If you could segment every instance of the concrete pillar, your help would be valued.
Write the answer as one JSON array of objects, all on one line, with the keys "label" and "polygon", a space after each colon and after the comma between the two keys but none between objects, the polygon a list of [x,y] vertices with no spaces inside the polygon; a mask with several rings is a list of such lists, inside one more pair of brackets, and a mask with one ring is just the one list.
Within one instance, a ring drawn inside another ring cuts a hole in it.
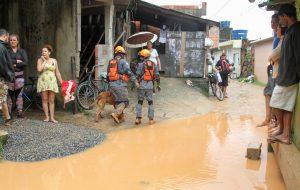
[{"label": "concrete pillar", "polygon": [[[296,146],[300,152],[300,116],[299,118],[300,112],[300,84],[299,82],[299,87],[297,99],[296,106],[294,111],[293,124],[293,141]],[[300,20],[300,0],[296,0],[296,4],[298,20]]]},{"label": "concrete pillar", "polygon": [[94,64],[101,65],[97,68],[96,69],[96,73],[95,77],[98,77],[104,73],[106,73],[107,67],[109,60],[113,58],[113,54],[114,32],[113,22],[115,14],[113,1],[112,1],[106,5],[105,8],[104,12],[105,16],[105,45],[101,44],[96,46],[95,53],[96,59],[96,63]]},{"label": "concrete pillar", "polygon": [[112,48],[113,44],[113,26],[114,10],[114,5],[112,1],[111,3],[105,6],[105,43],[106,45],[110,45]]}]

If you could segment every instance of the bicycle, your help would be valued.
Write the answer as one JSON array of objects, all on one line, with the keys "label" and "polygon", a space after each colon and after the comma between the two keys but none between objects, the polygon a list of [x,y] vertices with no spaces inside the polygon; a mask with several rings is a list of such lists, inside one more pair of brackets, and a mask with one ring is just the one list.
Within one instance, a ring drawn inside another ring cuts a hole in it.
[{"label": "bicycle", "polygon": [[211,73],[209,75],[208,73],[209,86],[211,87],[213,95],[220,101],[224,100],[224,96],[221,86],[219,84],[218,79],[216,75],[217,74]]},{"label": "bicycle", "polygon": [[29,77],[30,82],[25,84],[23,90],[23,95],[22,93],[23,101],[23,110],[24,114],[31,106],[33,106],[39,110],[43,110],[42,103],[42,99],[40,94],[38,92],[37,94],[37,89],[36,85],[37,77]]},{"label": "bicycle", "polygon": [[93,104],[97,97],[99,93],[106,91],[108,91],[109,85],[105,75],[101,75],[99,79],[93,79],[93,74],[95,70],[95,67],[99,67],[101,65],[95,65],[90,72],[87,72],[88,75],[87,80],[79,84],[76,90],[76,93],[75,93],[78,104],[84,109],[89,110],[93,108],[92,104]]}]

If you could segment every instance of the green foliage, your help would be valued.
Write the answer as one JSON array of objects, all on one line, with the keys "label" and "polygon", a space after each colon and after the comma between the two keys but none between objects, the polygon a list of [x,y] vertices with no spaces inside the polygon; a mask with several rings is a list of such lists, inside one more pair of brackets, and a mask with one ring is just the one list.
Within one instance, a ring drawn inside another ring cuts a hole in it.
[{"label": "green foliage", "polygon": [[3,157],[3,148],[2,141],[0,141],[0,163]]},{"label": "green foliage", "polygon": [[296,2],[297,14],[298,20],[300,20],[300,0],[296,0]]},{"label": "green foliage", "polygon": [[265,87],[266,84],[262,82],[255,80],[253,84],[263,87]]}]

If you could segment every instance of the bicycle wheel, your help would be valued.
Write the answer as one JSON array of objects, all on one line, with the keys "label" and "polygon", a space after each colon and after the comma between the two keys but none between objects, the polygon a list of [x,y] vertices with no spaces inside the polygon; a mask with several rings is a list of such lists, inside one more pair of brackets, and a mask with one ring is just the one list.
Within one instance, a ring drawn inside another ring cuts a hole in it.
[{"label": "bicycle wheel", "polygon": [[215,83],[211,83],[210,81],[210,86],[212,90],[213,95],[216,96],[216,84]]},{"label": "bicycle wheel", "polygon": [[86,82],[81,83],[77,88],[76,93],[76,97],[79,105],[83,108],[87,110],[90,109],[92,109],[92,105],[97,97],[97,94],[95,90],[90,84],[87,80]]},{"label": "bicycle wheel", "polygon": [[219,101],[225,100],[224,99],[224,95],[222,90],[220,86],[219,85],[215,85],[216,87],[216,93],[215,91],[216,94],[215,95]]}]

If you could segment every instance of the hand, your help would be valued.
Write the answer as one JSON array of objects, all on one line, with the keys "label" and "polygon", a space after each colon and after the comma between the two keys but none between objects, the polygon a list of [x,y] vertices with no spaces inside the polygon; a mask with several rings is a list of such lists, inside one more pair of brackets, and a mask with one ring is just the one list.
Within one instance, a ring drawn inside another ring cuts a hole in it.
[{"label": "hand", "polygon": [[158,92],[162,91],[161,90],[161,88],[158,84],[157,87]]},{"label": "hand", "polygon": [[13,67],[16,67],[16,64],[13,64]]},{"label": "hand", "polygon": [[42,61],[43,61],[47,60],[43,57],[45,56],[41,56]]},{"label": "hand", "polygon": [[140,88],[140,83],[136,82],[135,84],[136,88]]}]

